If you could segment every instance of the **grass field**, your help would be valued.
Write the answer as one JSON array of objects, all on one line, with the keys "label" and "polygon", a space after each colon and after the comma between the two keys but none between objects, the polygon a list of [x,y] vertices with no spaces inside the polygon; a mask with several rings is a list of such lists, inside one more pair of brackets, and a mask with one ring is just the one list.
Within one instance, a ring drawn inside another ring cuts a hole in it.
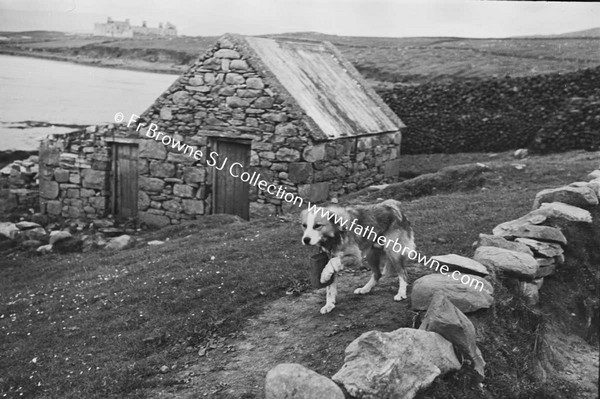
[{"label": "grass field", "polygon": [[[346,296],[343,282],[341,302],[331,315],[318,315],[322,294],[315,295],[307,284],[307,257],[315,251],[300,245],[300,225],[275,218],[241,222],[232,217],[216,216],[142,235],[138,247],[115,253],[100,250],[82,254],[37,256],[23,254],[0,261],[0,397],[56,398],[109,397],[119,398],[182,397],[261,398],[264,370],[274,366],[273,362],[298,361],[328,376],[336,372],[343,362],[343,348],[361,333],[376,328],[388,331],[411,325],[414,315],[407,302],[391,303],[392,282],[361,298]],[[419,250],[426,255],[450,253],[472,256],[471,244],[480,232],[489,233],[496,224],[528,213],[536,191],[580,180],[600,164],[600,153],[575,152],[549,156],[539,156],[517,161],[528,166],[518,171],[510,154],[457,154],[402,157],[403,169],[409,168],[417,174],[430,172],[446,165],[481,161],[491,166],[485,187],[466,192],[448,192],[404,202],[404,207],[414,226]],[[489,369],[484,390],[473,383],[469,374],[461,371],[435,383],[421,398],[464,397],[577,397],[574,384],[553,380],[541,386],[533,380],[530,369],[537,319],[529,322],[522,316],[529,311],[518,307],[505,291],[498,289],[494,309],[473,318],[480,331],[484,331],[480,346]],[[409,282],[426,272],[417,265],[412,265]],[[166,244],[150,248],[144,241],[165,238]],[[239,364],[247,365],[233,378],[227,372]],[[181,373],[197,370],[197,379],[184,379]],[[366,279],[366,274],[358,271],[349,281]],[[280,307],[279,313],[262,313],[266,310]],[[260,329],[255,326],[267,316],[267,321]],[[272,333],[273,341],[264,338]]]},{"label": "grass field", "polygon": [[[600,65],[600,37],[553,37],[498,39],[475,39],[434,37],[430,38],[390,38],[337,36],[314,33],[289,33],[270,37],[331,41],[355,65],[360,72],[374,84],[417,84],[432,81],[447,81],[461,79],[476,79],[507,75],[516,76],[530,76],[544,73],[567,72]],[[174,73],[180,73],[216,41],[215,37],[184,37],[153,39],[136,38],[132,39],[120,39],[40,31],[30,32],[0,32],[6,40],[0,41],[0,52],[60,59],[106,66]]]}]

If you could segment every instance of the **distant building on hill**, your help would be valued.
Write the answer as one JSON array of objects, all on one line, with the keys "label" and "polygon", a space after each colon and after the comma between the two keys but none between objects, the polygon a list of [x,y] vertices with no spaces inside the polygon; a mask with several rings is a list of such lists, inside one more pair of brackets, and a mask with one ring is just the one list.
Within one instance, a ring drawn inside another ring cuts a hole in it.
[{"label": "distant building on hill", "polygon": [[94,34],[100,36],[120,37],[125,38],[131,38],[135,36],[164,36],[173,37],[177,36],[176,26],[168,22],[164,26],[160,22],[157,28],[148,27],[146,21],[143,21],[142,26],[135,26],[131,25],[129,19],[122,21],[115,21],[109,16],[106,23],[94,23]]}]

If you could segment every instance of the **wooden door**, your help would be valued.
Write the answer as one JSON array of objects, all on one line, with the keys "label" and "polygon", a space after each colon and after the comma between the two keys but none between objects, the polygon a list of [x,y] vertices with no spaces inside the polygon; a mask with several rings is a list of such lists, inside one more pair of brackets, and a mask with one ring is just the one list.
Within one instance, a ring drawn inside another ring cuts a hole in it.
[{"label": "wooden door", "polygon": [[[230,166],[237,162],[243,165],[245,170],[249,165],[250,159],[250,144],[238,141],[234,141],[219,139],[216,142],[216,151],[219,155],[218,157],[219,161],[216,166],[220,168],[224,159],[227,158],[227,162],[223,170],[214,169],[213,174],[213,196],[212,205],[213,213],[224,213],[237,215],[247,220],[249,219],[249,183],[241,181],[240,177],[234,177],[230,172]],[[242,167],[236,167],[234,171],[237,175],[242,173]]]},{"label": "wooden door", "polygon": [[138,144],[122,143],[115,142],[113,148],[113,174],[112,195],[113,215],[122,218],[136,217],[137,213],[138,183]]}]

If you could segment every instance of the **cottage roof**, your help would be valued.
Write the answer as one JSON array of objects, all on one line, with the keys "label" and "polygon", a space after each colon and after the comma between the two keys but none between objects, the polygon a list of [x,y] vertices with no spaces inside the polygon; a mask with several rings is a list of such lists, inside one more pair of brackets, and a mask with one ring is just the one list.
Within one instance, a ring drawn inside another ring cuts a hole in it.
[{"label": "cottage roof", "polygon": [[255,37],[242,38],[259,59],[263,66],[272,73],[272,77],[278,81],[307,116],[312,120],[310,126],[319,130],[311,133],[318,139],[333,139],[342,137],[366,135],[396,131],[405,126],[395,114],[368,85],[359,73],[330,42],[277,40]]}]

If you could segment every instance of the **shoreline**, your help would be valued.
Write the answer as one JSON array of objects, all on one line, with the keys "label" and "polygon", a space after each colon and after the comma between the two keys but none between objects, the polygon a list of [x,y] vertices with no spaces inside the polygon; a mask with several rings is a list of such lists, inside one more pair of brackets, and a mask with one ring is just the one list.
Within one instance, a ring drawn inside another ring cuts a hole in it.
[{"label": "shoreline", "polygon": [[79,59],[71,56],[50,54],[39,52],[35,52],[23,50],[0,48],[0,55],[19,56],[65,62],[81,65],[105,68],[127,70],[139,72],[160,73],[160,74],[179,75],[185,71],[189,66],[184,65],[179,68],[169,67],[168,64],[162,64],[165,68],[154,68],[142,65],[117,65],[108,63],[104,60],[100,59]]}]

